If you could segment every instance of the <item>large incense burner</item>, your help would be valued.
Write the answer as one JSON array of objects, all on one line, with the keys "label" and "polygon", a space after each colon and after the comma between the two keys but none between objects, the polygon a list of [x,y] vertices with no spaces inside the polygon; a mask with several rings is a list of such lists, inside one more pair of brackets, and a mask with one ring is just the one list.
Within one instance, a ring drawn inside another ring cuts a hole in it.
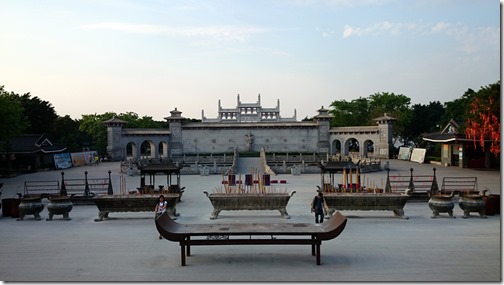
[{"label": "large incense burner", "polygon": [[294,195],[295,191],[288,193],[213,193],[209,194],[207,191],[203,191],[210,200],[214,209],[209,219],[217,219],[218,214],[223,210],[278,210],[283,218],[290,218],[287,212],[286,208],[290,198]]},{"label": "large incense burner", "polygon": [[[178,203],[185,187],[180,187],[180,170],[182,167],[177,164],[174,164],[168,161],[162,162],[152,162],[145,165],[139,165],[140,175],[141,177],[139,191],[136,193],[127,193],[122,189],[118,195],[108,195],[96,196],[92,199],[98,208],[100,214],[94,221],[101,221],[108,218],[109,212],[152,212],[154,216],[155,207],[160,195],[163,195],[168,204],[167,205],[166,211],[172,219],[176,219],[176,204]],[[156,174],[161,174],[166,175],[166,186],[160,185],[158,190],[155,189],[156,181],[155,182]],[[146,176],[149,176],[149,184],[146,184]],[[176,180],[171,178],[175,175]]]},{"label": "large incense burner", "polygon": [[[145,194],[141,195],[106,195],[93,197],[93,200],[98,208],[99,212],[99,217],[94,220],[96,221],[101,221],[109,218],[108,216],[110,212],[152,212],[154,216],[154,211],[159,195],[155,194]],[[176,205],[179,198],[179,194],[163,194],[168,203],[166,211],[172,219],[176,219],[175,210]]]},{"label": "large incense burner", "polygon": [[479,214],[480,218],[488,218],[485,214],[485,202],[483,198],[488,189],[484,189],[480,194],[461,194],[458,203],[460,208],[463,210],[464,214],[461,218],[466,218],[470,217],[470,213],[472,212],[476,212]]},{"label": "large incense burner", "polygon": [[404,215],[404,211],[403,209],[407,201],[411,194],[411,190],[408,189],[405,194],[379,193],[324,193],[324,199],[326,202],[329,209],[328,217],[330,217],[335,211],[344,210],[353,210],[376,211],[393,211],[394,215],[404,219],[408,219],[408,217]]},{"label": "large incense burner", "polygon": [[[326,218],[330,218],[335,211],[346,210],[377,211],[392,211],[394,215],[404,219],[409,219],[404,214],[403,208],[413,192],[411,189],[406,189],[403,193],[399,192],[392,192],[386,189],[379,189],[375,187],[361,187],[359,170],[359,166],[350,161],[329,161],[324,164],[319,164],[321,171],[321,183],[322,187],[317,186],[318,192],[322,192],[329,211]],[[335,187],[335,174],[339,172],[343,172],[343,179],[342,183]],[[353,178],[353,173],[356,174],[355,184]]]}]

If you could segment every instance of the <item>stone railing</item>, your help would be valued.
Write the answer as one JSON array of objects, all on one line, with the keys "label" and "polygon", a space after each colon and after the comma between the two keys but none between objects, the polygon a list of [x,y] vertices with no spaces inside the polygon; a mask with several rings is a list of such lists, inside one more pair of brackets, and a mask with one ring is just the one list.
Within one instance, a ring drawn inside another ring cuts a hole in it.
[{"label": "stone railing", "polygon": [[270,167],[267,162],[266,158],[266,154],[264,148],[261,148],[260,152],[260,156],[261,162],[263,166],[264,171],[266,174],[275,175],[277,174],[270,168]]}]

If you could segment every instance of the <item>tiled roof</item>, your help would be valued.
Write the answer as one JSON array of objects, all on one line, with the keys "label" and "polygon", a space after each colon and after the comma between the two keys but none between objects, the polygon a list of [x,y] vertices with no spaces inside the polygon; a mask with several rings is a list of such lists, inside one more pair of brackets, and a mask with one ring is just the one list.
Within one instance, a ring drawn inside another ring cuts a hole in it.
[{"label": "tiled roof", "polygon": [[[66,146],[51,143],[48,138],[44,135],[40,134],[26,134],[28,135],[23,135],[12,138],[8,142],[10,146],[9,152],[16,153],[32,153],[39,152],[48,153],[61,152],[66,150]],[[5,141],[0,144],[5,145]]]}]

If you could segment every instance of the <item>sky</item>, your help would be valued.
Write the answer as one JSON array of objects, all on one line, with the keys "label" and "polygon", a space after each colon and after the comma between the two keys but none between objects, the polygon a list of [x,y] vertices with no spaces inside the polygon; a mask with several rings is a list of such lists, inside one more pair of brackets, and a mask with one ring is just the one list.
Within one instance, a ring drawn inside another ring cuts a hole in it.
[{"label": "sky", "polygon": [[293,117],[295,112],[298,120],[315,116],[321,107],[329,108],[332,102],[338,100],[348,101],[382,92],[401,94],[411,98],[411,104],[428,104],[435,101],[442,103],[460,98],[468,88],[476,90],[500,80],[500,2],[496,0],[266,0],[242,1],[214,0],[71,0],[0,0],[0,87],[18,94],[28,93],[51,103],[58,115],[80,119],[83,114],[123,113],[130,112],[162,121],[176,108],[187,118],[201,119],[203,110],[206,118],[217,118],[219,99],[223,108],[236,108],[238,93],[242,103],[256,103],[260,94],[262,107],[275,107],[280,100],[281,117]]}]

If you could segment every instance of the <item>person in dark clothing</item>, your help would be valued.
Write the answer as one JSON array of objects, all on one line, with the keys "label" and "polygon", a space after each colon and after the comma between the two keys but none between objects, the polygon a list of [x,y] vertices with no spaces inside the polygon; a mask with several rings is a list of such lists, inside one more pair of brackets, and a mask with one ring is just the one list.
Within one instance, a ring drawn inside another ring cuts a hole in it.
[{"label": "person in dark clothing", "polygon": [[324,198],[322,192],[319,192],[318,195],[313,198],[311,205],[311,211],[315,213],[315,223],[322,223],[324,220]]}]

